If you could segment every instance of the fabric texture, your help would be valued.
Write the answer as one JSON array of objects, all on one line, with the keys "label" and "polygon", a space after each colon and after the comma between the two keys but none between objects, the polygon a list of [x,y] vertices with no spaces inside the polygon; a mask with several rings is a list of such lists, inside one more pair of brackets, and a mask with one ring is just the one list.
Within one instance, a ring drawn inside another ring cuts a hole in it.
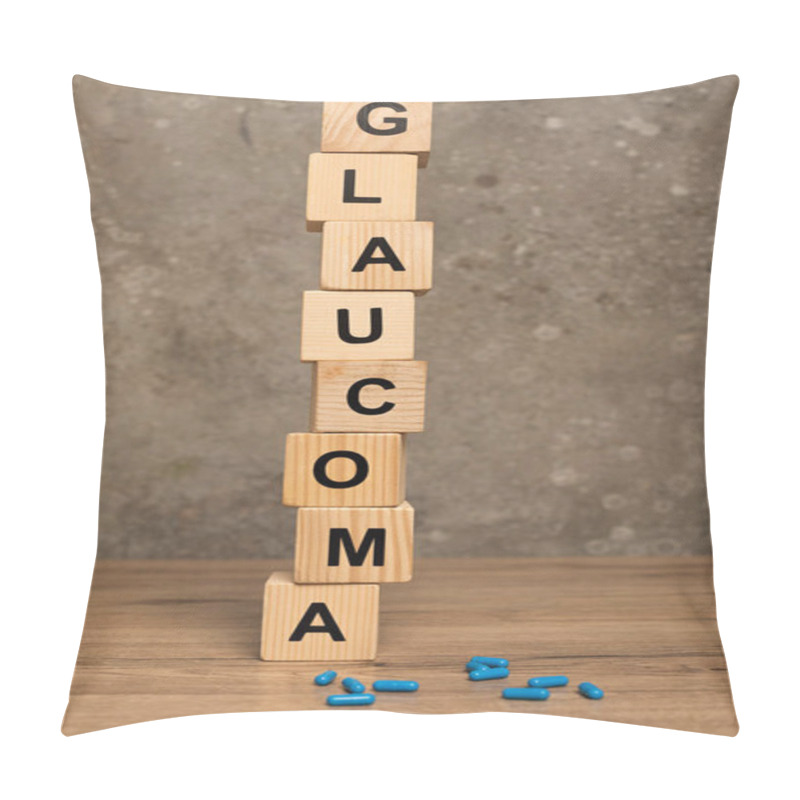
[{"label": "fabric texture", "polygon": [[[379,601],[377,660],[358,662],[359,680],[412,677],[422,688],[405,702],[383,698],[375,707],[423,714],[510,710],[584,717],[725,734],[738,730],[715,618],[703,437],[705,353],[710,265],[727,138],[738,79],[732,75],[688,86],[630,95],[549,100],[434,103],[431,156],[417,174],[417,220],[434,222],[433,290],[416,301],[416,359],[429,361],[424,433],[408,434],[407,499],[415,508],[413,581],[369,590]],[[97,564],[64,733],[189,714],[324,707],[324,691],[311,682],[326,664],[259,662],[262,583],[270,572],[285,570],[294,548],[296,510],[281,505],[285,437],[309,430],[312,367],[299,361],[302,292],[319,288],[320,234],[306,232],[305,207],[309,155],[319,150],[322,104],[178,94],[127,88],[75,77],[75,104],[87,169],[102,284],[107,397]],[[508,705],[495,685],[476,690],[458,662],[472,652],[510,657],[514,681],[563,672],[572,682],[544,703]],[[581,696],[575,686],[590,678],[607,692],[599,703]],[[332,588],[304,584],[299,593]]]}]

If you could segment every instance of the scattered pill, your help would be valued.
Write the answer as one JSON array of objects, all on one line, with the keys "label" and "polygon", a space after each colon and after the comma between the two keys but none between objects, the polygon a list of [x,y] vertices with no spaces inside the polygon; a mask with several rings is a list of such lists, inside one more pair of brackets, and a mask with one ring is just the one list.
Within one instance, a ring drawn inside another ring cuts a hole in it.
[{"label": "scattered pill", "polygon": [[528,686],[541,688],[546,687],[556,687],[568,685],[568,676],[541,676],[528,679]]},{"label": "scattered pill", "polygon": [[478,681],[505,678],[509,676],[509,669],[501,667],[499,668],[491,668],[484,670],[475,670],[469,673],[469,679],[473,681]]},{"label": "scattered pill", "polygon": [[375,699],[374,695],[369,693],[359,694],[331,695],[327,697],[327,704],[331,706],[347,706],[370,705],[374,703]]},{"label": "scattered pill", "polygon": [[418,690],[419,686],[418,682],[409,680],[379,680],[374,682],[372,687],[374,691],[393,692],[413,692]]},{"label": "scattered pill", "polygon": [[329,684],[336,678],[337,674],[334,670],[329,670],[317,675],[314,679],[314,684],[321,686],[325,686]]},{"label": "scattered pill", "polygon": [[508,659],[496,657],[472,657],[470,661],[484,664],[490,667],[508,667],[509,663]]},{"label": "scattered pill", "polygon": [[601,699],[604,695],[603,690],[589,682],[583,682],[578,685],[578,689],[581,694],[590,699],[597,700]]},{"label": "scattered pill", "polygon": [[354,678],[350,677],[347,677],[342,680],[342,685],[348,693],[355,694],[363,694],[365,691],[365,686],[361,682]]},{"label": "scattered pill", "polygon": [[470,661],[465,665],[467,671],[470,672],[474,670],[483,670],[491,668],[483,663],[475,661]]},{"label": "scattered pill", "polygon": [[550,698],[550,693],[548,689],[535,687],[537,688],[507,688],[503,690],[502,697],[508,699],[543,700]]}]

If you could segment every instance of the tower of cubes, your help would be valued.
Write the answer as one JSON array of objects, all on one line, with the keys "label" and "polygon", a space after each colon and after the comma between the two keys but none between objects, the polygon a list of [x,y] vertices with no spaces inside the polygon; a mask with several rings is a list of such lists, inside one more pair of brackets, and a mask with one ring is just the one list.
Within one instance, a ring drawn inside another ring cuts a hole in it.
[{"label": "tower of cubes", "polygon": [[309,155],[306,230],[321,233],[321,290],[304,292],[302,310],[301,360],[313,364],[310,432],[289,433],[286,444],[283,503],[297,508],[294,572],[272,573],[265,586],[260,658],[269,661],[324,661],[373,660],[377,655],[380,583],[409,581],[412,577],[414,508],[405,500],[405,434],[423,431],[427,362],[414,360],[414,296],[424,294],[432,285],[433,222],[416,221],[417,170],[426,165],[430,151],[432,112],[431,103],[324,103],[321,152]]}]

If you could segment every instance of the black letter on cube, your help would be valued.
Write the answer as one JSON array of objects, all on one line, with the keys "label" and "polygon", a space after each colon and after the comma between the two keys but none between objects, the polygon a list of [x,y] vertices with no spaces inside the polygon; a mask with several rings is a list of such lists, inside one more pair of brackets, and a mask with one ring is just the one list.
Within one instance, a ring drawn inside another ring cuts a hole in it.
[{"label": "black letter on cube", "polygon": [[386,528],[368,528],[359,548],[354,546],[349,530],[345,528],[331,528],[329,532],[329,543],[328,566],[335,567],[340,565],[340,551],[344,548],[348,562],[352,566],[363,566],[370,549],[374,546],[373,566],[381,567],[385,565],[385,550]]},{"label": "black letter on cube", "polygon": [[[372,237],[351,271],[353,272],[360,272],[364,271],[365,267],[371,264],[389,264],[393,271],[406,271],[406,270],[399,258],[384,237]],[[383,257],[378,258],[372,256],[378,248],[384,253]]]},{"label": "black letter on cube", "polygon": [[[334,641],[345,641],[345,638],[326,604],[321,602],[311,603],[289,639],[289,641],[296,642],[301,641],[306,633],[328,633]],[[312,624],[316,616],[320,617],[323,624],[317,625]]]},{"label": "black letter on cube", "polygon": [[381,203],[383,198],[377,197],[371,197],[367,196],[361,197],[356,196],[355,191],[356,169],[345,169],[344,174],[343,203]]},{"label": "black letter on cube", "polygon": [[[328,488],[341,489],[354,487],[365,481],[369,473],[369,466],[365,457],[359,453],[353,451],[335,450],[324,454],[318,458],[313,467],[313,474],[318,483]],[[335,458],[350,458],[356,466],[356,472],[352,478],[342,481],[335,481],[328,476],[326,470],[328,463]]]},{"label": "black letter on cube", "polygon": [[362,404],[359,397],[361,389],[369,385],[375,385],[387,390],[396,388],[395,384],[387,379],[379,378],[366,378],[355,382],[348,391],[347,396],[347,405],[355,412],[364,415],[380,415],[386,413],[395,407],[395,403],[387,401],[377,407],[367,407]]},{"label": "black letter on cube", "polygon": [[383,328],[382,308],[378,307],[370,309],[370,332],[365,336],[354,336],[351,331],[350,326],[350,313],[349,309],[337,309],[337,328],[340,339],[346,343],[354,344],[374,342],[382,336]]},{"label": "black letter on cube", "polygon": [[379,108],[388,108],[396,112],[406,112],[407,110],[404,106],[398,103],[389,103],[373,102],[362,107],[357,114],[357,124],[366,133],[378,136],[388,136],[406,133],[408,122],[407,118],[401,117],[384,117],[383,123],[393,123],[392,127],[380,129],[375,127],[371,124],[369,119],[371,112]]}]

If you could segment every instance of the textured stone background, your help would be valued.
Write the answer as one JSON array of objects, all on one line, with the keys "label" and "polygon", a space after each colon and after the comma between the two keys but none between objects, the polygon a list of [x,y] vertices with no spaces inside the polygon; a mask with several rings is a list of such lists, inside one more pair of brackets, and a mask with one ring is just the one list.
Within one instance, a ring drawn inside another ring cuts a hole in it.
[{"label": "textured stone background", "polygon": [[[704,554],[710,550],[703,450],[703,381],[709,273],[718,196],[736,78],[726,77],[690,86],[634,95],[582,99],[435,104],[431,165],[420,173],[419,218],[435,221],[435,289],[418,301],[417,356],[430,361],[427,432],[409,436],[408,498],[417,509],[417,554],[446,556]],[[307,155],[318,149],[322,105],[151,92],[75,78],[76,105],[89,178],[102,279],[107,375],[107,421],[101,490],[99,555],[106,557],[289,557],[293,549],[294,511],[280,505],[283,447],[286,432],[307,430],[311,367],[299,363],[300,293],[318,285],[319,237],[303,230]]]}]

